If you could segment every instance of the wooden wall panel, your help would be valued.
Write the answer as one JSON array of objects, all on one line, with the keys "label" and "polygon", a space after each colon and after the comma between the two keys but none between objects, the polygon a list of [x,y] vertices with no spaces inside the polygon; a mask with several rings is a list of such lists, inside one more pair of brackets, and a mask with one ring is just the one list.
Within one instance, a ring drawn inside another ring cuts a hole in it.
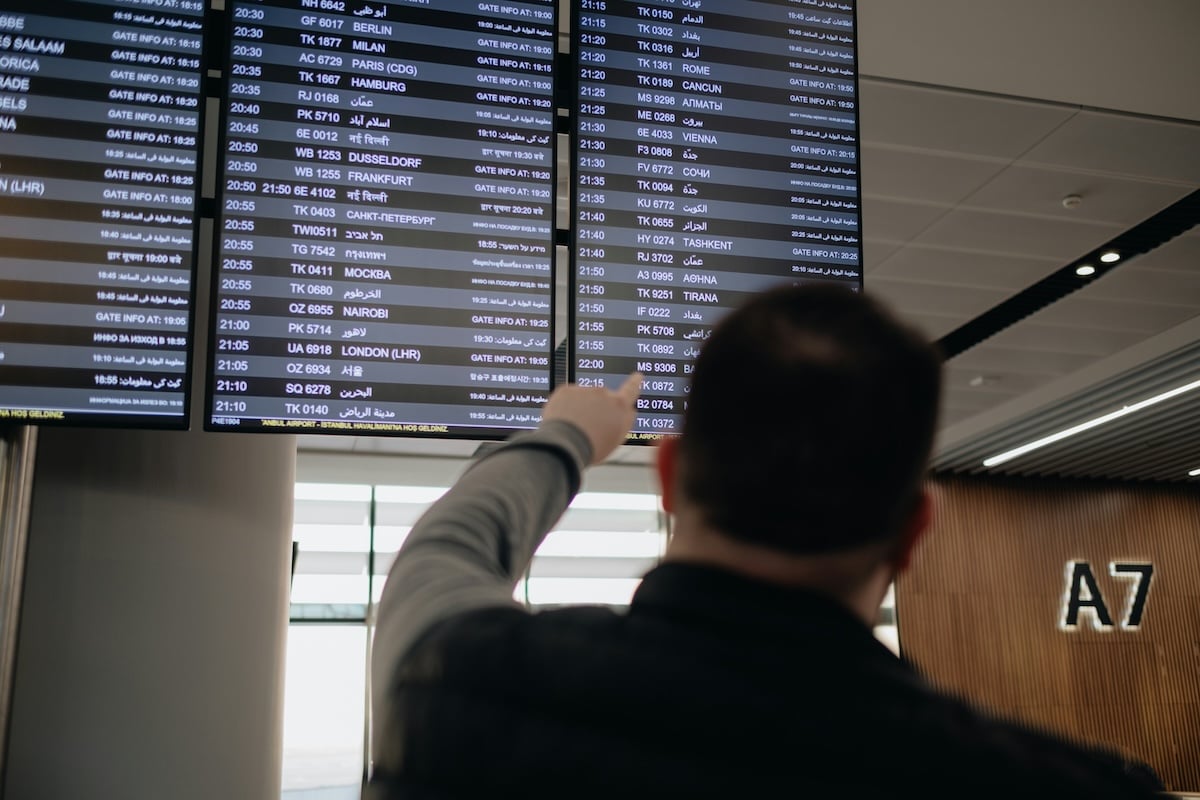
[{"label": "wooden wall panel", "polygon": [[[936,510],[934,525],[920,546],[911,570],[896,582],[896,611],[901,649],[933,682],[995,711],[1079,740],[1108,744],[1152,765],[1172,791],[1200,792],[1200,495],[1191,487],[1149,487],[980,479],[948,479],[935,482]],[[1089,613],[1076,629],[1061,629],[1069,561],[1088,561],[1116,626],[1095,631]],[[1109,575],[1109,562],[1151,562],[1155,569],[1140,628],[1121,629],[1132,582]]]}]

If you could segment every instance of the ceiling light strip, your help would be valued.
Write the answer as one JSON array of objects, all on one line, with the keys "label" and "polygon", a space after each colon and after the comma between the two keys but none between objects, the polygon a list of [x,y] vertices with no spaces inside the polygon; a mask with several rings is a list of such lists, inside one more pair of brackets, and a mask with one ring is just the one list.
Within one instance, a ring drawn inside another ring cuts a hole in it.
[{"label": "ceiling light strip", "polygon": [[983,466],[990,468],[1007,462],[1033,451],[1108,423],[1120,418],[1200,388],[1200,380],[1196,380],[1133,404],[1065,429],[988,458],[984,459]]},{"label": "ceiling light strip", "polygon": [[[976,442],[969,442],[955,451],[945,454],[937,466],[941,468],[962,469],[973,469],[979,466],[982,460],[1000,452],[1005,452],[1019,444],[1041,439],[1047,430],[1065,430],[1077,425],[1080,419],[1091,419],[1097,408],[1122,408],[1127,405],[1130,395],[1155,395],[1179,385],[1177,377],[1167,385],[1158,382],[1117,387],[1117,391],[1109,391],[1106,386],[1088,393],[1088,402],[1083,402],[1082,395],[1059,407],[1032,412],[1029,416],[1012,424],[998,428]],[[1136,423],[1130,422],[1120,427],[1119,432],[1098,431],[1090,435],[1087,440],[1089,445],[1100,443],[1121,435]],[[1196,370],[1194,366],[1181,374],[1195,374]]]},{"label": "ceiling light strip", "polygon": [[[1043,431],[1068,427],[1081,418],[1085,418],[1097,408],[1121,406],[1132,395],[1152,395],[1178,385],[1180,375],[1200,374],[1200,341],[1197,341],[1073,394],[1035,412],[1027,412],[1020,418],[950,447],[939,450],[934,460],[934,469],[939,472],[957,473],[982,471],[981,462],[983,458],[1021,442],[1038,438]],[[1123,432],[1129,425],[1122,425]]]},{"label": "ceiling light strip", "polygon": [[1095,431],[1080,439],[1073,445],[1047,449],[1021,459],[1019,469],[1021,474],[1062,475],[1097,478],[1126,478],[1165,481],[1178,480],[1195,459],[1195,454],[1200,453],[1200,432],[1171,436],[1165,439],[1161,434],[1162,425],[1170,425],[1175,430],[1200,431],[1200,413],[1195,409],[1184,410],[1177,402],[1172,409],[1127,420],[1118,425]]}]

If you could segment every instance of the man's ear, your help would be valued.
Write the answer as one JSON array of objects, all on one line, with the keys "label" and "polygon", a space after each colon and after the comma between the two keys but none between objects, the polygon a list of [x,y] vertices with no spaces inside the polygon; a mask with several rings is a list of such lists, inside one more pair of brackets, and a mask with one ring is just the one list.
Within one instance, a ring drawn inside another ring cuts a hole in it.
[{"label": "man's ear", "polygon": [[656,450],[656,463],[660,486],[663,509],[669,513],[674,513],[675,509],[674,499],[675,485],[677,474],[678,440],[675,436],[659,440]]},{"label": "man's ear", "polygon": [[897,573],[903,572],[909,567],[916,547],[932,523],[934,502],[932,491],[927,487],[923,487],[917,501],[905,524],[904,528],[898,541],[893,562]]}]

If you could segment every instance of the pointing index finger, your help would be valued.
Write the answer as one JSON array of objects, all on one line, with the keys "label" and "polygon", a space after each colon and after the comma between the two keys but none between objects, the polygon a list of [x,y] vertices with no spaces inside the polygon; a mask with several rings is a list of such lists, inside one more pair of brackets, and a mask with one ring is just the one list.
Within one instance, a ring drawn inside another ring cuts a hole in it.
[{"label": "pointing index finger", "polygon": [[628,376],[622,384],[616,391],[616,394],[628,402],[629,405],[633,405],[641,393],[641,388],[643,377],[641,372],[635,371]]}]

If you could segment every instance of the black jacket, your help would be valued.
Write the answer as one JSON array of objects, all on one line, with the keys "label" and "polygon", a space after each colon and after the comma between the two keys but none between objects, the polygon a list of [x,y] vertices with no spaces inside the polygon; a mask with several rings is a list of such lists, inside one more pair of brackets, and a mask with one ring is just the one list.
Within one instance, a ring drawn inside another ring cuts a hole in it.
[{"label": "black jacket", "polygon": [[1092,754],[1058,739],[982,715],[964,703],[935,692],[914,670],[876,641],[868,627],[836,603],[815,594],[767,585],[713,568],[669,562],[648,573],[626,614],[598,608],[573,608],[535,614],[500,607],[464,613],[438,624],[418,642],[393,678],[385,704],[389,734],[377,750],[376,773],[366,798],[481,797],[568,798],[671,797],[797,797],[1130,798],[1154,796],[1110,754]]}]

